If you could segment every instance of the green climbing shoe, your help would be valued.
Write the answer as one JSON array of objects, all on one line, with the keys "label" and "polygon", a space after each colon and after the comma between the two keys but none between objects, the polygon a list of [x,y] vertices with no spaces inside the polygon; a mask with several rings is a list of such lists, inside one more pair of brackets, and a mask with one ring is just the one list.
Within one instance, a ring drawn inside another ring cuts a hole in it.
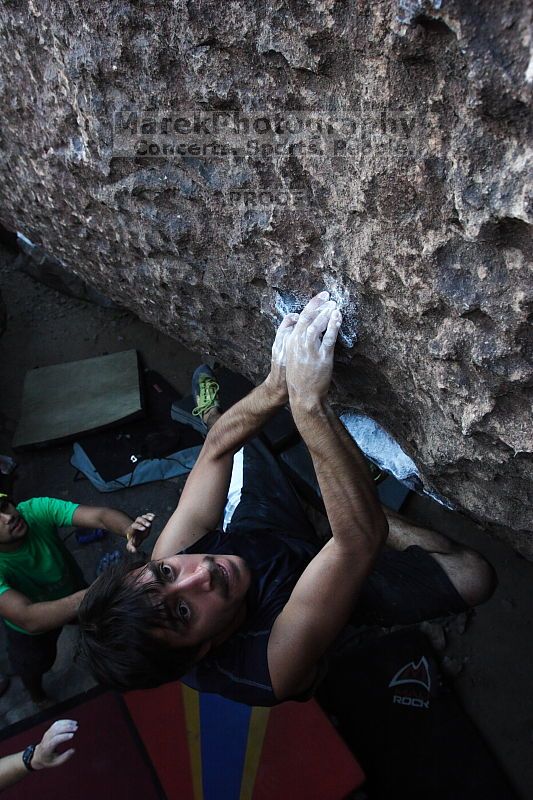
[{"label": "green climbing shoe", "polygon": [[214,408],[220,409],[218,399],[219,385],[211,368],[207,364],[202,364],[195,371],[192,378],[192,393],[195,400],[196,406],[191,413],[195,416],[199,416],[204,422],[204,417],[207,412]]}]

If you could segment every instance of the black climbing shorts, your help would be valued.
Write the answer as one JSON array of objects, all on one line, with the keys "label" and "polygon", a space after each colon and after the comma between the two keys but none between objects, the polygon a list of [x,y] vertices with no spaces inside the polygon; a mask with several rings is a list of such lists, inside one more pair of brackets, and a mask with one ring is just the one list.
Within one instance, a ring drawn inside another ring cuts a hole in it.
[{"label": "black climbing shorts", "polygon": [[[400,552],[384,547],[377,558],[372,571],[363,584],[351,621],[355,627],[388,627],[413,624],[425,620],[436,619],[466,611],[468,606],[459,594],[438,562],[427,552],[418,546],[411,546]],[[243,484],[240,501],[232,517],[228,531],[239,529],[269,528],[290,531],[292,535],[316,542],[319,550],[323,543],[319,542],[298,498],[278,462],[258,436],[244,446]]]},{"label": "black climbing shorts", "polygon": [[254,437],[243,448],[243,481],[240,500],[234,512],[227,532],[238,529],[270,529],[285,532],[290,531],[292,536],[312,541],[316,539],[315,533],[295,492],[277,460],[268,449],[260,437]]},{"label": "black climbing shorts", "polygon": [[419,546],[411,546],[402,551],[396,551],[385,547],[378,556],[372,571],[363,584],[351,621],[353,625],[391,627],[395,625],[406,625],[468,611],[469,606],[462,598],[438,562],[427,552]]}]

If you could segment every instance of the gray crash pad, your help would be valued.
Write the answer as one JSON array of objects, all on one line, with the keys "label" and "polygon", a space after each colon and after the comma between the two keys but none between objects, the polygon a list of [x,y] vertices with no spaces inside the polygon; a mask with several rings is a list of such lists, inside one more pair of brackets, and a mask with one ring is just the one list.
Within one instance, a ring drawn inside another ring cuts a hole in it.
[{"label": "gray crash pad", "polygon": [[131,350],[103,356],[34,369],[26,374],[23,393],[21,414],[13,442],[13,449],[28,449],[68,441],[82,433],[99,430],[141,416],[143,412],[137,351]]}]

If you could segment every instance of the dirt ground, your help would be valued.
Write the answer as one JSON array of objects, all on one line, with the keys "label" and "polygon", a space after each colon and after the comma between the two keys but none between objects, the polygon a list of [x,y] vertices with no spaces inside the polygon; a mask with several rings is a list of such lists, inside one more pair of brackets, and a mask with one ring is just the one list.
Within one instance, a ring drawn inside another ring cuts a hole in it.
[{"label": "dirt ground", "polygon": [[[404,509],[411,517],[483,552],[498,571],[499,586],[490,601],[475,611],[463,633],[460,624],[449,632],[443,656],[448,669],[459,673],[455,679],[456,690],[523,800],[532,799],[533,773],[533,709],[530,674],[532,659],[533,565],[514,553],[508,546],[487,536],[478,526],[428,500],[412,495]],[[145,365],[162,373],[182,395],[189,393],[191,371],[206,357],[183,349],[179,344],[122,310],[106,309],[61,295],[28,277],[15,267],[16,254],[0,246],[0,286],[7,312],[7,328],[0,340],[0,454],[13,455],[10,447],[20,407],[24,377],[28,369],[134,348],[140,352]],[[177,501],[182,483],[180,479],[131,488],[106,495],[99,494],[88,481],[74,482],[74,470],[69,463],[71,445],[15,456],[17,461],[15,496],[18,501],[37,495],[55,496],[88,504],[109,504],[133,515],[149,510],[156,513],[154,529],[146,548],[147,553]],[[62,632],[57,662],[45,679],[45,689],[58,701],[77,694],[94,685],[81,664],[71,661],[76,645],[76,630],[73,625]],[[79,545],[67,529],[61,532],[81,566],[88,581],[95,577],[95,567],[103,553],[124,547],[120,538],[111,537],[90,545]],[[37,711],[16,677],[0,702],[0,725],[4,727]],[[2,629],[0,633],[0,671],[9,672]]]}]

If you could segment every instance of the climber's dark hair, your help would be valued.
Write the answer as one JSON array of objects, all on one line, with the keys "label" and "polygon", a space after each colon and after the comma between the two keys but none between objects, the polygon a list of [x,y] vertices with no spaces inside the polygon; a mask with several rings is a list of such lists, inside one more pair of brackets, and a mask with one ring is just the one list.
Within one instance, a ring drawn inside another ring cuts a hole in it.
[{"label": "climber's dark hair", "polygon": [[163,602],[157,602],[157,579],[141,582],[131,578],[132,571],[146,565],[146,559],[138,556],[120,562],[108,568],[89,588],[79,608],[78,615],[81,640],[80,652],[98,682],[108,687],[120,690],[151,688],[178,678],[191,668],[199,652],[199,647],[171,649],[152,635],[155,628],[176,628]]}]

